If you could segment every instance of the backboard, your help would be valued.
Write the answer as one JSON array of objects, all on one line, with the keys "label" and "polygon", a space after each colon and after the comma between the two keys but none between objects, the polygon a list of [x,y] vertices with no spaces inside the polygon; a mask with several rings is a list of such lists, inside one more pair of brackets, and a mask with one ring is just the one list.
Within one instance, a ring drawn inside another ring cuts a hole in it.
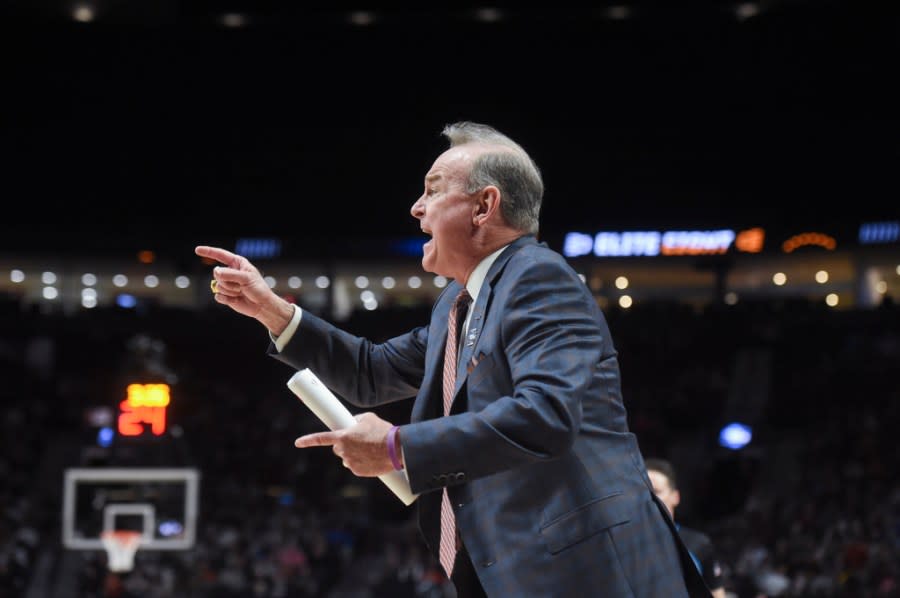
[{"label": "backboard", "polygon": [[184,550],[193,547],[196,537],[199,490],[199,472],[192,468],[70,468],[65,471],[63,494],[62,541],[66,548],[84,550],[105,550],[100,533],[112,530],[131,530],[141,532],[140,550]]}]

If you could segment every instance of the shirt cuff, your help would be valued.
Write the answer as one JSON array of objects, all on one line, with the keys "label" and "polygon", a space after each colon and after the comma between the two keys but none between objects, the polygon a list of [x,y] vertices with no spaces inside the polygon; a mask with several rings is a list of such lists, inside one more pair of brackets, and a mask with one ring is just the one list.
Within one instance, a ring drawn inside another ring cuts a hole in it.
[{"label": "shirt cuff", "polygon": [[277,351],[280,353],[292,338],[298,327],[302,318],[302,308],[294,304],[294,313],[292,319],[284,330],[281,335],[277,336],[270,333],[270,337],[274,344]]},{"label": "shirt cuff", "polygon": [[402,442],[401,441],[400,452],[400,453],[402,457],[403,465],[403,469],[399,471],[401,471],[406,479],[407,482],[409,482],[409,476],[408,471],[405,465],[406,463],[405,454],[403,450]]}]

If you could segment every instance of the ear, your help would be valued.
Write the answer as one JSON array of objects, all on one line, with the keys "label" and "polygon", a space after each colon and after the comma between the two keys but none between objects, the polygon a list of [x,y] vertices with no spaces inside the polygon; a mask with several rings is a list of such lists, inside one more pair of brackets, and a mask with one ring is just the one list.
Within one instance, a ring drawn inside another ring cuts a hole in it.
[{"label": "ear", "polygon": [[680,491],[678,490],[673,490],[671,498],[673,512],[675,507],[677,507],[680,503]]},{"label": "ear", "polygon": [[473,214],[473,222],[477,227],[486,224],[493,218],[500,217],[500,211],[501,195],[499,190],[496,186],[488,185],[478,192],[475,199],[475,208]]}]

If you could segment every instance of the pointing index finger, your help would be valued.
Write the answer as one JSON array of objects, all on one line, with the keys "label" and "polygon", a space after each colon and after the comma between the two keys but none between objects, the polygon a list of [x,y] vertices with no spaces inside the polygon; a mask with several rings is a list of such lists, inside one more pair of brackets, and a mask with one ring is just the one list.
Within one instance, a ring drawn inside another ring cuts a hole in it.
[{"label": "pointing index finger", "polygon": [[336,436],[334,432],[322,432],[318,433],[308,434],[297,438],[294,443],[296,448],[304,448],[318,446],[330,446],[335,444],[336,440]]},{"label": "pointing index finger", "polygon": [[202,245],[195,246],[195,253],[199,256],[214,260],[231,267],[236,263],[238,256],[230,251],[217,247]]}]

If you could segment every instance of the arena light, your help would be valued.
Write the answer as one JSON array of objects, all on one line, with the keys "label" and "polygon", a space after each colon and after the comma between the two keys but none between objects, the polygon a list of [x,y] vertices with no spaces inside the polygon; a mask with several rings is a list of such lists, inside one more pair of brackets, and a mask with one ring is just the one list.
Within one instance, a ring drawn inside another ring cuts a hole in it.
[{"label": "arena light", "polygon": [[751,253],[757,253],[761,252],[764,246],[765,236],[765,230],[759,227],[744,230],[739,232],[735,240],[735,249],[742,252]]},{"label": "arena light", "polygon": [[429,239],[428,237],[418,236],[408,237],[393,240],[389,242],[389,249],[391,253],[398,255],[405,256],[420,257],[423,252],[423,246]]},{"label": "arena light", "polygon": [[900,241],[900,221],[882,221],[880,222],[870,222],[864,223],[859,227],[858,238],[860,244],[871,244],[894,243]]},{"label": "arena light", "polygon": [[136,307],[137,303],[136,299],[132,294],[123,293],[116,296],[116,305],[122,308],[126,309],[130,309]]},{"label": "arena light", "polygon": [[790,253],[803,246],[818,246],[830,251],[834,250],[837,245],[835,238],[829,235],[818,232],[805,232],[791,237],[782,244],[782,248],[785,253]]},{"label": "arena light", "polygon": [[107,448],[111,446],[114,439],[115,433],[111,427],[103,427],[98,430],[97,439],[97,445],[103,448]]},{"label": "arena light", "polygon": [[719,439],[719,444],[724,447],[733,450],[739,450],[745,447],[752,439],[752,430],[750,426],[739,422],[733,422],[726,425],[720,430]]},{"label": "arena light", "polygon": [[274,238],[239,238],[235,245],[235,253],[243,256],[249,259],[272,259],[281,257],[282,245],[280,239]]}]

